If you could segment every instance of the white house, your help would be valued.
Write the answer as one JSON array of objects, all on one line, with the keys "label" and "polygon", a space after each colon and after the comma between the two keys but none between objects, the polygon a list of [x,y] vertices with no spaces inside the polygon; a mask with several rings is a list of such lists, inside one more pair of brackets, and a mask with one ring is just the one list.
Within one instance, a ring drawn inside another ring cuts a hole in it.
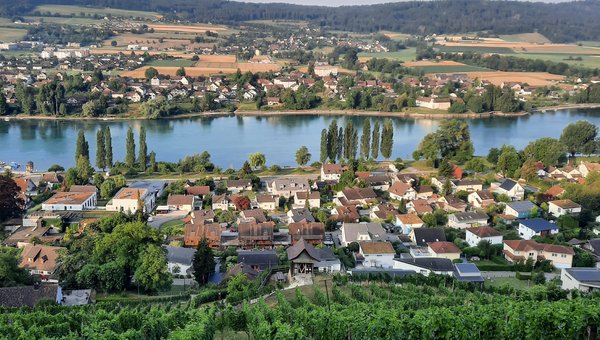
[{"label": "white house", "polygon": [[483,212],[464,212],[462,213],[458,213],[452,214],[448,216],[448,226],[454,228],[459,229],[463,229],[471,227],[485,226],[488,225],[488,215]]},{"label": "white house", "polygon": [[434,257],[441,258],[445,258],[451,260],[455,260],[460,258],[461,251],[454,243],[445,241],[441,241],[439,242],[431,242],[427,243],[429,253]]},{"label": "white house", "polygon": [[305,191],[310,190],[310,186],[307,178],[295,178],[278,178],[274,180],[268,185],[268,189],[270,193],[288,198],[292,197],[295,192],[300,191]]},{"label": "white house", "polygon": [[308,206],[308,208],[320,208],[321,204],[320,197],[320,192],[316,191],[315,192],[303,191],[295,191],[294,194],[294,201],[293,208],[300,208]]},{"label": "white house", "polygon": [[426,257],[421,258],[415,258],[394,260],[393,269],[411,270],[426,276],[430,275],[432,273],[440,275],[447,275],[452,276],[454,271],[454,267],[452,261],[446,258]]},{"label": "white house", "polygon": [[193,195],[181,195],[177,194],[175,195],[169,195],[167,199],[167,205],[170,211],[186,211],[190,212],[194,210],[195,196]]},{"label": "white house", "polygon": [[274,195],[262,194],[261,195],[257,195],[255,199],[255,206],[258,208],[265,210],[276,210],[279,205],[279,196]]},{"label": "white house", "polygon": [[583,292],[587,292],[600,291],[600,268],[563,268],[561,271],[561,275],[562,289],[567,290],[572,290],[576,289]]},{"label": "white house", "polygon": [[235,208],[235,206],[229,197],[225,194],[221,195],[217,195],[213,196],[212,201],[212,210],[222,210],[224,211],[229,209],[230,208]]},{"label": "white house", "polygon": [[406,183],[399,181],[397,181],[391,185],[388,190],[390,198],[397,200],[401,200],[403,199],[407,201],[414,200],[416,199],[417,193],[413,187]]},{"label": "white house", "polygon": [[525,190],[518,182],[510,179],[506,179],[501,183],[494,183],[491,188],[494,193],[500,194],[504,194],[513,200],[524,200]]},{"label": "white house", "polygon": [[560,200],[552,201],[548,203],[548,212],[556,217],[559,217],[566,214],[577,214],[581,212],[581,205],[578,204],[568,199],[563,199],[565,200]]},{"label": "white house", "polygon": [[526,240],[531,240],[535,236],[545,236],[558,233],[559,229],[557,225],[546,220],[541,218],[533,218],[519,221],[519,225],[518,230],[520,237]]},{"label": "white house", "polygon": [[402,233],[408,235],[414,229],[423,227],[424,223],[419,217],[418,215],[414,214],[401,214],[396,216],[396,224],[402,229]]},{"label": "white house", "polygon": [[352,242],[371,241],[377,241],[386,239],[386,233],[381,224],[379,223],[344,223],[340,229],[340,241],[342,246],[346,246]]},{"label": "white house", "polygon": [[42,210],[47,211],[80,211],[94,209],[97,203],[97,196],[96,192],[59,192],[42,204]]},{"label": "white house", "polygon": [[393,268],[393,260],[395,255],[395,251],[391,243],[387,242],[359,242],[359,254],[361,254],[364,259],[363,262],[363,266],[367,267],[386,268]]},{"label": "white house", "polygon": [[541,244],[531,240],[506,240],[502,242],[504,243],[503,252],[507,261],[515,263],[514,262],[524,261],[528,259],[533,259],[535,262],[541,259],[549,260],[554,267],[559,268],[571,268],[573,259],[574,252],[572,248],[569,247],[551,244]]},{"label": "white house", "polygon": [[579,164],[578,169],[581,174],[584,178],[588,176],[590,172],[596,171],[600,171],[600,163],[583,162]]},{"label": "white house", "polygon": [[451,104],[450,100],[447,98],[436,98],[426,97],[416,98],[416,106],[420,107],[424,107],[432,109],[444,110],[448,110],[450,108]]},{"label": "white house", "polygon": [[475,247],[482,241],[487,241],[493,245],[498,244],[502,244],[503,240],[502,234],[494,228],[484,226],[482,227],[475,227],[466,229],[466,241],[471,247]]},{"label": "white house", "polygon": [[343,172],[347,170],[347,167],[339,164],[323,164],[321,168],[321,180],[324,181],[339,181]]},{"label": "white house", "polygon": [[148,189],[134,188],[122,188],[108,203],[106,206],[106,211],[119,211],[132,214],[137,212],[140,209],[145,212],[150,212],[154,209],[156,201],[155,200],[155,196],[149,193]]},{"label": "white house", "polygon": [[486,208],[487,206],[495,204],[495,199],[491,192],[487,190],[479,190],[469,194],[467,199],[469,204],[470,204],[475,208]]},{"label": "white house", "polygon": [[189,275],[193,273],[192,264],[193,258],[196,251],[194,248],[175,247],[167,245],[163,247],[167,250],[167,257],[168,269],[170,273],[174,274],[185,275]]}]

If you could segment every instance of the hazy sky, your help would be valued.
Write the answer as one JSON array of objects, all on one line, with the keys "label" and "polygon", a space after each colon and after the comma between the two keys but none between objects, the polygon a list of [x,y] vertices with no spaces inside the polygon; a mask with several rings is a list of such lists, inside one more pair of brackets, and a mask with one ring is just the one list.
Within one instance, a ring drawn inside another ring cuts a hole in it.
[{"label": "hazy sky", "polygon": [[[236,1],[246,2],[261,3],[274,3],[272,2],[286,3],[304,5],[336,6],[351,5],[363,5],[384,3],[406,1],[408,0],[233,0]],[[519,0],[522,1],[528,1],[551,2],[565,2],[571,0]]]}]

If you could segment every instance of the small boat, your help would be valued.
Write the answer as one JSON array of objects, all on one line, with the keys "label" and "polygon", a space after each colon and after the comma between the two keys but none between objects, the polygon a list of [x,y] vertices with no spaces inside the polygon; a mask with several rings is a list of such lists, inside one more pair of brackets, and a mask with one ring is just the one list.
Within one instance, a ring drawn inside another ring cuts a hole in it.
[{"label": "small boat", "polygon": [[15,170],[20,168],[22,166],[16,162],[10,162],[10,166],[12,169],[16,169]]}]

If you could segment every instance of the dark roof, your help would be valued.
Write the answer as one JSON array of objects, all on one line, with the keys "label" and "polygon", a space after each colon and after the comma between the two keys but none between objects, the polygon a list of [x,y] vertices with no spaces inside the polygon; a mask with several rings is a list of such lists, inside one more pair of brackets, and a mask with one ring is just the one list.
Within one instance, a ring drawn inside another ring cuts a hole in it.
[{"label": "dark roof", "polygon": [[507,191],[510,191],[514,186],[518,184],[518,183],[513,180],[509,179],[505,179],[500,185],[499,188],[503,189]]},{"label": "dark roof", "polygon": [[589,244],[594,254],[600,256],[600,238],[595,238],[597,239],[593,239],[589,240]]},{"label": "dark roof", "polygon": [[288,260],[292,261],[292,260],[296,258],[304,251],[306,251],[308,255],[317,261],[320,261],[320,254],[318,250],[314,248],[311,244],[308,243],[302,238],[292,246],[287,249]]},{"label": "dark roof", "polygon": [[276,252],[272,250],[238,250],[238,263],[243,263],[249,266],[258,266],[262,269],[272,266],[278,265],[278,258]]},{"label": "dark roof", "polygon": [[351,275],[356,275],[379,274],[387,274],[393,277],[404,277],[410,275],[416,274],[416,271],[407,270],[395,269],[373,268],[365,268],[367,267],[358,269],[355,268],[350,271]]},{"label": "dark roof", "polygon": [[519,222],[528,228],[533,230],[537,232],[548,230],[557,230],[558,226],[557,225],[546,220],[541,218],[535,218],[533,219],[523,220]]},{"label": "dark roof", "polygon": [[401,259],[398,261],[409,264],[434,271],[453,271],[454,267],[452,261],[448,259],[444,258],[414,258],[410,259]]},{"label": "dark roof", "polygon": [[332,249],[333,248],[320,248],[322,249],[318,249],[319,253],[320,260],[323,261],[333,261],[338,259],[336,255],[334,253]]},{"label": "dark roof", "polygon": [[163,247],[167,250],[167,258],[168,262],[174,263],[178,263],[186,265],[191,265],[192,263],[193,257],[196,251],[195,249],[191,248],[175,247],[167,245]]},{"label": "dark roof", "polygon": [[529,201],[517,201],[513,202],[510,202],[506,204],[508,206],[518,212],[530,212],[536,205]]},{"label": "dark roof", "polygon": [[455,265],[454,276],[458,281],[467,282],[485,282],[479,270],[474,263],[457,263]]},{"label": "dark roof", "polygon": [[444,230],[440,228],[414,228],[412,231],[414,234],[415,241],[418,246],[422,246],[426,247],[428,242],[433,242],[446,241]]},{"label": "dark roof", "polygon": [[461,222],[468,221],[481,220],[485,219],[486,220],[489,218],[487,214],[483,212],[464,212],[462,213],[455,213],[454,215],[457,220],[457,221]]},{"label": "dark roof", "polygon": [[565,269],[567,273],[578,281],[584,283],[600,284],[600,268],[569,268]]},{"label": "dark roof", "polygon": [[55,301],[57,297],[58,285],[40,285],[38,286],[24,286],[0,288],[0,306],[7,307],[19,307],[26,306],[33,307],[41,300],[45,299]]}]

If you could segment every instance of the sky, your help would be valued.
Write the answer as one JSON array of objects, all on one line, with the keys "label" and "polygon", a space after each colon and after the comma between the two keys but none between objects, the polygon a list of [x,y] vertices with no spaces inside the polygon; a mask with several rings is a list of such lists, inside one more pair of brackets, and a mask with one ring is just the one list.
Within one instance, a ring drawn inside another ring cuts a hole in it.
[{"label": "sky", "polygon": [[[332,6],[330,7],[349,5],[365,5],[385,3],[393,2],[408,1],[406,0],[233,0],[236,1],[258,3],[274,3],[272,2],[286,3],[302,5],[309,5]],[[522,1],[527,1],[550,2],[566,2],[572,0],[519,0]]]}]

